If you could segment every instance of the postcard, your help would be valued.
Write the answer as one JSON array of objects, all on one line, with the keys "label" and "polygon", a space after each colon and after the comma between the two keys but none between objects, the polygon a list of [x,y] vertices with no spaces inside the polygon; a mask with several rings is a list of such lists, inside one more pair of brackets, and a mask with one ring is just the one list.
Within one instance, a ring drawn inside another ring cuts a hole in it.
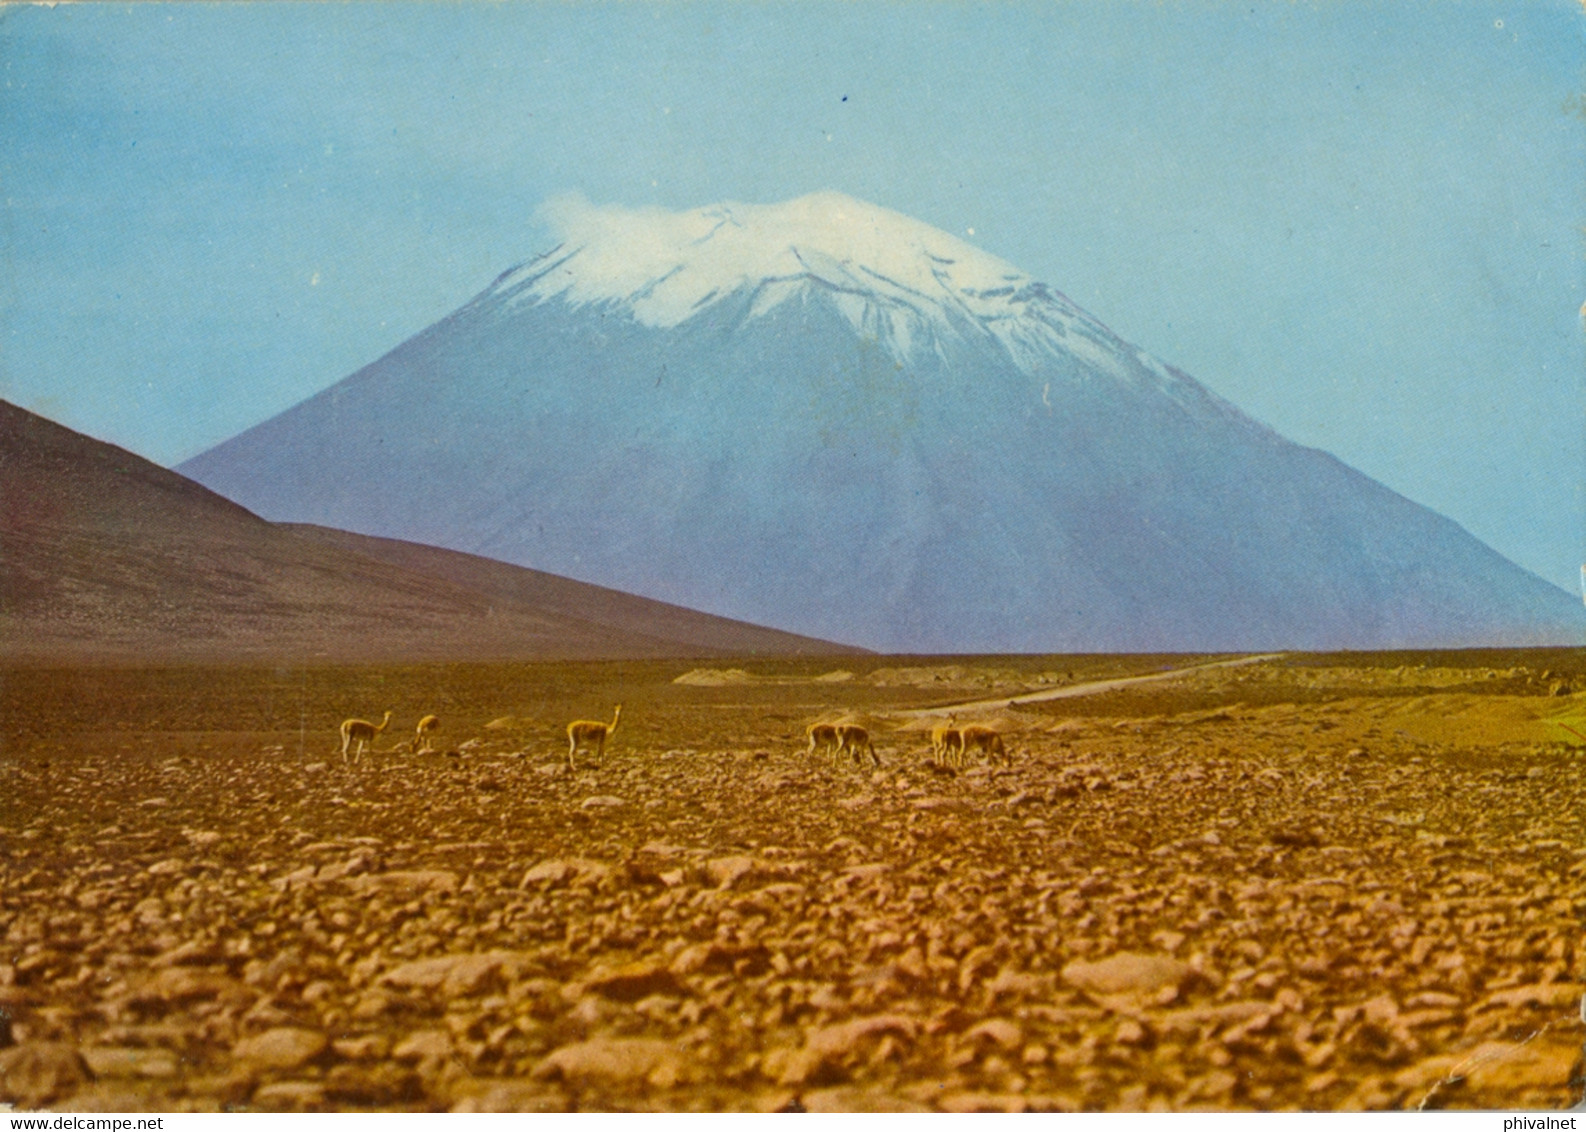
[{"label": "postcard", "polygon": [[0,9],[0,249],[0,1107],[108,1112],[1115,1112],[1568,1109],[1586,1097],[1581,894],[1586,855],[1586,452],[1581,231],[1583,9],[1565,0],[1513,3],[478,3],[10,5]]}]

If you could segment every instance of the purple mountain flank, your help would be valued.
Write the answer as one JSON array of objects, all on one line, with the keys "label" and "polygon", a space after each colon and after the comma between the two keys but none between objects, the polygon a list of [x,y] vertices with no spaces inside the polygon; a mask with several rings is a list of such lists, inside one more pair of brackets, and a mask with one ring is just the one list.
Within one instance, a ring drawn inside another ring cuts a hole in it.
[{"label": "purple mountain flank", "polygon": [[0,401],[0,658],[14,661],[143,660],[537,660],[823,654],[852,650],[455,552],[315,528],[273,524],[172,471]]},{"label": "purple mountain flank", "polygon": [[849,197],[826,193],[777,206],[723,205],[682,213],[559,205],[560,244],[505,274],[465,306],[327,390],[180,466],[183,473],[271,519],[311,523],[456,549],[792,632],[894,652],[1198,651],[1569,644],[1586,638],[1586,612],[1569,595],[1513,564],[1457,526],[1321,452],[1288,442],[1176,369],[1127,344],[1052,288],[942,231]]}]

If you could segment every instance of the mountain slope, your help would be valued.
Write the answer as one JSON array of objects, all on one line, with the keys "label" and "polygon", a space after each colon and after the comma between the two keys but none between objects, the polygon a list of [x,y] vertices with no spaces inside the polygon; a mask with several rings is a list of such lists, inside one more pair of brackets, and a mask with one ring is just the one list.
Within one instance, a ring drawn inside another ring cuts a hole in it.
[{"label": "mountain slope", "polygon": [[433,548],[380,544],[331,531],[295,530],[272,524],[175,473],[0,401],[0,649],[6,657],[185,659],[287,658],[339,660],[653,657],[836,652],[838,647]]},{"label": "mountain slope", "polygon": [[[544,653],[554,641],[563,649],[577,647],[582,655],[593,657],[650,656],[654,657],[820,655],[849,653],[861,651],[721,617],[481,557],[410,542],[372,537],[305,524],[277,524],[301,539],[384,562],[407,571],[447,582],[491,602],[494,609],[555,611]],[[600,652],[590,649],[591,637],[601,641]]]},{"label": "mountain slope", "polygon": [[562,245],[503,276],[471,303],[332,388],[183,465],[182,471],[267,515],[452,547],[730,616],[890,651],[1196,650],[1565,643],[1581,640],[1583,615],[1569,596],[1515,566],[1456,526],[1325,455],[1287,442],[1180,372],[1129,346],[1057,292],[959,240],[884,209],[828,193],[775,207],[728,205],[679,214],[561,206]]}]

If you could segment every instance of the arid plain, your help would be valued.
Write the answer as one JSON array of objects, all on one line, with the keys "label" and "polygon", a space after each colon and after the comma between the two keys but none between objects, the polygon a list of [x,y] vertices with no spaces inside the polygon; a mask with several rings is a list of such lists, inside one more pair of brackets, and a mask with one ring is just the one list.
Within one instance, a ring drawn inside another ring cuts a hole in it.
[{"label": "arid plain", "polygon": [[[70,1109],[458,1110],[701,1109],[911,1110],[1564,1108],[1581,1101],[1586,881],[1586,654],[1554,651],[1272,657],[1216,667],[1200,657],[885,658],[330,667],[10,667],[0,674],[0,1103]],[[954,768],[928,763],[930,725],[951,716],[1000,728],[1009,759]],[[804,728],[822,720],[868,726],[880,768],[809,757]],[[567,721],[609,718],[624,710],[602,760],[567,767]],[[337,725],[391,710],[373,755],[344,763]],[[416,720],[439,716],[432,754],[407,751]]]}]

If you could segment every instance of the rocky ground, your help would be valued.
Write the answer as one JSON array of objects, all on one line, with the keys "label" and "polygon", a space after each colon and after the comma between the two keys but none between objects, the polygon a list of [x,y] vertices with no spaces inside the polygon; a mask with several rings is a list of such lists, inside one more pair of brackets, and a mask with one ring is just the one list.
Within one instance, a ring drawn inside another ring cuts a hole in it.
[{"label": "rocky ground", "polygon": [[[924,707],[1159,669],[1172,661],[1075,659],[817,664],[734,662],[721,679],[685,664],[396,669],[5,672],[0,692],[10,735],[0,757],[0,1102],[66,1109],[1258,1110],[1568,1106],[1581,1101],[1586,882],[1586,745],[1546,720],[1586,710],[1586,660],[1447,653],[1433,659],[1287,658],[1001,712],[1011,763],[952,771],[927,765]],[[869,723],[882,767],[832,766],[801,751],[805,723],[841,717]],[[625,713],[602,763],[568,772],[558,730],[569,717],[605,718],[619,698]],[[398,712],[376,755],[345,766],[334,749],[340,717]],[[436,754],[396,754],[413,720],[431,710],[443,716]]]}]

